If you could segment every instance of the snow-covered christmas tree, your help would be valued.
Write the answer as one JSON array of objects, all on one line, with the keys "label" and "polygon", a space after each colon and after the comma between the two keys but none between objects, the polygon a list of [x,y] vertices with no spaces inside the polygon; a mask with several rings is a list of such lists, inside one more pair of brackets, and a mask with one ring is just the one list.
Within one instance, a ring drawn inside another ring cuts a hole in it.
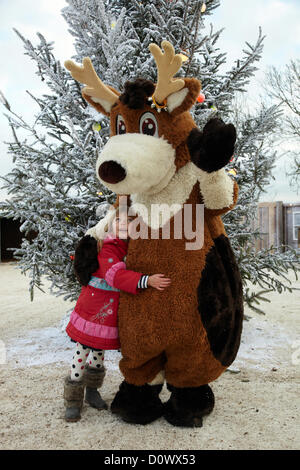
[{"label": "snow-covered christmas tree", "polygon": [[[285,289],[285,284],[273,276],[293,267],[292,256],[289,252],[255,252],[253,244],[256,233],[252,226],[260,193],[269,180],[277,152],[271,150],[272,137],[279,115],[276,107],[266,109],[263,105],[251,115],[234,106],[236,94],[245,92],[250,79],[254,74],[263,49],[263,37],[260,30],[256,44],[247,44],[240,59],[226,73],[220,70],[226,62],[226,52],[221,52],[217,45],[221,32],[207,26],[207,21],[219,5],[219,0],[185,0],[179,1],[165,0],[139,1],[67,0],[67,5],[62,12],[74,40],[76,54],[72,59],[79,63],[87,56],[91,58],[98,75],[105,83],[121,90],[127,80],[138,77],[148,78],[156,82],[156,66],[147,46],[152,42],[160,44],[163,39],[169,40],[183,57],[184,64],[178,75],[196,77],[201,80],[205,101],[196,105],[193,111],[194,118],[200,129],[212,117],[218,116],[237,125],[238,138],[234,160],[230,166],[235,168],[240,189],[239,202],[235,210],[224,217],[224,222],[240,265],[243,279],[259,283],[263,291]],[[49,94],[34,98],[40,109],[33,124],[29,124],[10,109],[8,96],[4,102],[15,140],[8,145],[16,166],[4,179],[4,187],[13,197],[1,205],[2,214],[22,220],[24,233],[33,230],[38,234],[31,243],[24,238],[21,248],[15,251],[23,272],[29,272],[31,277],[30,289],[41,286],[43,275],[51,280],[54,293],[75,300],[80,288],[72,269],[72,255],[75,245],[88,228],[97,222],[96,210],[105,202],[113,202],[115,196],[99,184],[94,170],[97,155],[107,140],[109,132],[109,121],[88,106],[81,96],[79,85],[54,57],[52,44],[39,34],[39,44],[34,45],[17,32],[24,44],[26,54],[35,62],[37,75],[49,86]],[[245,290],[245,300],[252,308],[260,297]],[[20,128],[27,132],[28,138],[20,141],[17,133]]]}]

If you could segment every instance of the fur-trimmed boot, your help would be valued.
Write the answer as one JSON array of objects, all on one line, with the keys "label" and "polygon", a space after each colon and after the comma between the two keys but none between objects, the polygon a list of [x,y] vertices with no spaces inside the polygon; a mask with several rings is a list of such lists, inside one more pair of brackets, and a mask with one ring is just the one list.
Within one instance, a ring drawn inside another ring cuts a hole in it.
[{"label": "fur-trimmed boot", "polygon": [[107,404],[105,403],[97,389],[102,386],[106,371],[104,367],[98,369],[92,368],[87,365],[84,370],[83,381],[86,387],[85,402],[91,406],[99,410],[108,408]]},{"label": "fur-trimmed boot", "polygon": [[205,385],[193,388],[177,388],[169,384],[167,384],[168,389],[172,392],[168,401],[165,405],[164,417],[171,425],[186,427],[203,427],[202,417],[211,413],[214,407],[215,400],[214,399],[214,395],[209,385]]},{"label": "fur-trimmed boot", "polygon": [[81,419],[81,411],[83,403],[84,391],[84,386],[83,381],[75,381],[71,380],[70,376],[66,376],[64,383],[64,404],[66,409],[65,412],[65,420],[69,422],[75,422]]},{"label": "fur-trimmed boot", "polygon": [[147,424],[157,419],[163,415],[163,405],[159,398],[159,394],[162,389],[163,384],[155,385],[150,385],[146,384],[141,386],[137,386],[123,381],[120,386],[118,391],[111,405],[111,409],[112,413],[117,414],[126,422],[137,424]]}]

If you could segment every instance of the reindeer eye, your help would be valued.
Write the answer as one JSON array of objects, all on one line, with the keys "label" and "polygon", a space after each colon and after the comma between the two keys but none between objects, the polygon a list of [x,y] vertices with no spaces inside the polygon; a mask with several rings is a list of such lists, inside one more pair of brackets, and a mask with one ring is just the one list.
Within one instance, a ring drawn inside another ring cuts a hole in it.
[{"label": "reindeer eye", "polygon": [[117,134],[125,134],[126,132],[126,127],[125,122],[122,116],[120,115],[117,116],[116,130]]},{"label": "reindeer eye", "polygon": [[146,112],[141,116],[140,121],[140,133],[148,135],[157,137],[158,135],[158,125],[155,117],[154,114],[150,113],[151,112]]}]

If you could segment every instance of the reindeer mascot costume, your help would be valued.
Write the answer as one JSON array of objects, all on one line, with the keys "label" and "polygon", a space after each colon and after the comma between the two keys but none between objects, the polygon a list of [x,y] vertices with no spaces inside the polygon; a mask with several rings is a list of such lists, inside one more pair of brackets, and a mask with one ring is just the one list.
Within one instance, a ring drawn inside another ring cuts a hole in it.
[{"label": "reindeer mascot costume", "polygon": [[[100,182],[118,195],[128,195],[131,212],[135,211],[145,236],[130,240],[126,262],[126,268],[148,274],[163,273],[172,281],[170,286],[162,292],[148,288],[135,297],[121,291],[118,317],[122,356],[120,369],[125,378],[111,405],[111,410],[127,422],[145,424],[162,416],[173,425],[193,427],[202,425],[202,417],[212,411],[214,406],[214,394],[208,384],[218,378],[235,359],[239,346],[242,326],[243,310],[242,285],[240,273],[220,216],[233,208],[237,200],[238,188],[236,183],[225,171],[224,167],[232,157],[236,135],[234,126],[219,119],[211,119],[200,132],[188,111],[199,97],[201,85],[196,78],[173,78],[181,66],[181,56],[175,54],[173,46],[167,41],[163,41],[160,48],[154,44],[149,45],[157,66],[158,75],[157,84],[140,78],[126,84],[122,94],[100,81],[89,58],[84,58],[82,67],[68,60],[65,65],[75,79],[87,86],[82,91],[83,97],[98,111],[110,117],[111,136],[97,160],[96,171]],[[82,238],[76,253],[78,272],[88,271],[87,250],[91,259],[97,256],[97,239],[103,238],[103,230],[113,210]],[[196,206],[205,207],[202,226],[203,238],[201,246],[186,249],[192,238],[185,237],[183,213],[186,204],[192,208],[192,223],[195,230]],[[152,204],[165,204],[172,209],[158,217],[150,217]],[[169,400],[163,404],[158,397],[165,379],[171,394]],[[182,237],[175,235],[175,219],[182,229]],[[168,223],[170,228],[170,237],[163,237],[163,228]]]}]

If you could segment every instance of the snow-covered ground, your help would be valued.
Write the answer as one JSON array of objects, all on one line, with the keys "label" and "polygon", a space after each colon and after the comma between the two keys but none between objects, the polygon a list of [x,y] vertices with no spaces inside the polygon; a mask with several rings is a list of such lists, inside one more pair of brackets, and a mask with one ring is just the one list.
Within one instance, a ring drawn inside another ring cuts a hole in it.
[{"label": "snow-covered ground", "polygon": [[[265,328],[266,322],[259,318],[252,318],[248,321],[244,321],[242,339],[237,358],[230,368],[233,373],[245,367],[263,370],[269,370],[271,364],[273,368],[289,364],[285,357],[277,353],[281,348],[285,349],[286,353],[292,355],[293,349],[297,347],[297,335],[296,331],[288,332],[281,326],[277,324],[271,324],[271,328]],[[74,347],[65,332],[63,326],[67,323],[64,320],[61,325],[27,330],[21,337],[11,338],[6,345],[6,350],[7,358],[14,368],[38,366],[47,364],[62,363],[69,364]],[[118,365],[121,355],[118,351],[107,351],[105,354],[105,361],[107,369],[112,370],[118,370]]]},{"label": "snow-covered ground", "polygon": [[[14,368],[27,367],[62,363],[66,364],[70,363],[73,354],[74,346],[71,342],[69,337],[64,333],[60,327],[44,327],[46,328],[29,330],[20,338],[13,338],[8,341],[6,346],[7,358]],[[118,365],[121,355],[118,351],[107,351],[105,354],[105,364],[107,369],[112,370],[118,370]]]},{"label": "snow-covered ground", "polygon": [[[0,318],[0,373],[0,448],[15,449],[100,449],[294,449],[299,448],[300,440],[297,418],[299,413],[300,348],[300,282],[290,276],[296,291],[282,294],[273,293],[269,296],[271,303],[265,305],[266,315],[255,314],[246,309],[247,316],[251,317],[249,321],[245,321],[240,349],[237,358],[228,371],[212,384],[216,399],[216,406],[213,413],[206,419],[202,429],[187,429],[171,427],[163,418],[145,427],[128,425],[106,411],[99,412],[84,405],[81,422],[69,424],[63,420],[63,381],[73,354],[73,346],[64,330],[72,304],[61,299],[36,291],[34,303],[29,301],[28,279],[10,264],[0,264],[0,289],[1,295]],[[118,351],[107,351],[105,358],[107,374],[103,387],[103,397],[110,404],[122,379],[117,365],[121,356]],[[169,392],[164,387],[161,397],[163,401],[168,400]]]}]

